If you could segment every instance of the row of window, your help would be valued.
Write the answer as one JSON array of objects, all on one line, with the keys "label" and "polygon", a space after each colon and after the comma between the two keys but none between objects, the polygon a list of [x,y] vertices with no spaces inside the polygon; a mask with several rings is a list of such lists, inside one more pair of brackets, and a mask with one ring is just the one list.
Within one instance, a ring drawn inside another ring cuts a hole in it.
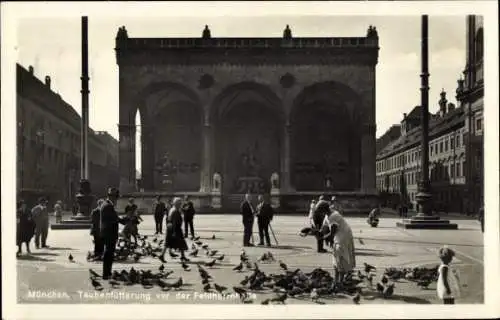
[{"label": "row of window", "polygon": [[[458,161],[454,163],[447,165],[438,165],[430,169],[429,176],[431,182],[441,181],[446,180],[452,178],[460,178],[465,177],[465,172],[466,164],[465,160],[463,161]],[[391,189],[398,189],[401,185],[401,176],[398,174],[389,176],[388,178],[382,176],[378,178],[377,183],[379,190],[385,190],[387,187]],[[417,184],[420,177],[420,171],[414,171],[412,172],[407,172],[404,177],[407,185],[413,185]],[[389,185],[386,186],[387,181]]]},{"label": "row of window", "polygon": [[[414,162],[418,161],[421,157],[421,147],[418,147],[413,150],[409,151],[404,154],[396,155],[390,158],[377,162],[376,167],[377,172],[381,172],[398,168],[402,167],[408,163]],[[466,133],[458,134],[437,139],[429,144],[429,157],[440,155],[439,154],[448,152],[450,150],[460,148],[461,146],[465,146],[466,137]]]}]

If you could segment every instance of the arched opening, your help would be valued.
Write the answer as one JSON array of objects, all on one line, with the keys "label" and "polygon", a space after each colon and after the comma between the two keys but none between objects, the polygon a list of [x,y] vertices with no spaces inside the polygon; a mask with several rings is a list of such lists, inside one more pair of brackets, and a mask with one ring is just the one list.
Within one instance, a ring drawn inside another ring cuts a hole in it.
[{"label": "arched opening", "polygon": [[335,83],[319,83],[306,88],[297,98],[292,109],[291,120],[291,153],[292,157],[291,180],[296,190],[301,191],[353,191],[360,189],[361,141],[359,121],[356,108],[359,108],[359,100],[356,94],[347,86]]},{"label": "arched opening", "polygon": [[202,111],[196,97],[186,88],[177,84],[165,83],[160,83],[150,86],[142,101],[147,113],[141,127],[141,138],[143,150],[142,163],[142,181],[145,189],[169,192],[175,192],[198,191],[200,186],[200,178],[202,143],[201,137],[202,129]]},{"label": "arched opening", "polygon": [[241,83],[225,89],[214,101],[212,117],[216,128],[215,165],[214,169],[222,175],[222,191],[226,194],[242,194],[248,192],[255,194],[267,193],[271,190],[269,181],[273,172],[280,172],[281,135],[283,126],[283,116],[281,106],[281,102],[270,89],[262,85],[254,83]]}]

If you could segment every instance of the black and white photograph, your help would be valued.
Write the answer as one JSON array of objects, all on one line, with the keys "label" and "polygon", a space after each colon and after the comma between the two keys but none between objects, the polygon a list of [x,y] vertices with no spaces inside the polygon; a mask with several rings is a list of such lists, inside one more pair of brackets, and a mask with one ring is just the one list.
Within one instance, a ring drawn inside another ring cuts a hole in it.
[{"label": "black and white photograph", "polygon": [[427,317],[498,317],[499,252],[498,35],[497,5],[494,1],[456,2],[449,1],[246,2],[96,2],[83,5],[76,2],[2,2],[2,279],[9,319],[246,318],[405,318],[427,313]]}]

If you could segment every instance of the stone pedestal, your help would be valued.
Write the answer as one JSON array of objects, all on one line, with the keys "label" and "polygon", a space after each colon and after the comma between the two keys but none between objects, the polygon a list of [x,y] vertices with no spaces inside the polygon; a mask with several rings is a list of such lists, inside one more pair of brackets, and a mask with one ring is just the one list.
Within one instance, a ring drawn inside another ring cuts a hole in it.
[{"label": "stone pedestal", "polygon": [[90,183],[88,180],[82,179],[80,182],[80,190],[76,196],[78,205],[78,212],[76,216],[74,216],[67,220],[63,220],[59,223],[51,225],[52,230],[82,229],[90,229],[91,225],[91,219],[90,215],[94,197],[91,193]]},{"label": "stone pedestal", "polygon": [[[404,219],[400,222],[395,223],[397,226],[406,229],[440,229],[457,230],[459,225],[452,223],[448,220],[441,219],[439,216],[435,216],[431,214],[425,214],[431,212],[431,194],[425,191],[417,193],[417,198],[420,208],[420,213],[413,217],[409,219]],[[426,189],[424,185],[424,190]]]},{"label": "stone pedestal", "polygon": [[219,173],[214,173],[212,182],[211,199],[211,208],[215,210],[220,210],[222,207],[222,191],[221,193],[222,187],[221,183],[222,185],[221,177]]}]

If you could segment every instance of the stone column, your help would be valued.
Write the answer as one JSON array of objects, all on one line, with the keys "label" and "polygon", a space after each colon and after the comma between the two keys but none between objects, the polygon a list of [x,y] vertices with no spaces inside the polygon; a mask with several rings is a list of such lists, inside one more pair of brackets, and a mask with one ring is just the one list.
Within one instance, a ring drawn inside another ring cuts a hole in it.
[{"label": "stone column", "polygon": [[119,162],[120,182],[119,189],[120,193],[127,193],[135,191],[135,134],[136,130],[135,125],[129,124],[119,124]]},{"label": "stone column", "polygon": [[374,192],[376,187],[376,173],[375,169],[376,161],[376,147],[375,134],[376,128],[375,124],[366,123],[362,125],[361,138],[361,190],[364,192]]},{"label": "stone column", "polygon": [[144,189],[149,191],[154,189],[154,137],[153,133],[152,128],[146,125],[142,125],[141,143],[142,145],[142,171],[141,176],[142,182],[142,186]]},{"label": "stone column", "polygon": [[291,148],[290,146],[291,126],[288,121],[283,128],[283,138],[281,158],[280,191],[283,192],[288,192],[292,191],[291,180]]},{"label": "stone column", "polygon": [[212,156],[213,140],[212,136],[213,134],[212,130],[212,126],[206,116],[203,124],[202,139],[202,143],[203,147],[202,152],[202,159],[200,177],[200,192],[211,192],[211,187],[212,163]]}]

